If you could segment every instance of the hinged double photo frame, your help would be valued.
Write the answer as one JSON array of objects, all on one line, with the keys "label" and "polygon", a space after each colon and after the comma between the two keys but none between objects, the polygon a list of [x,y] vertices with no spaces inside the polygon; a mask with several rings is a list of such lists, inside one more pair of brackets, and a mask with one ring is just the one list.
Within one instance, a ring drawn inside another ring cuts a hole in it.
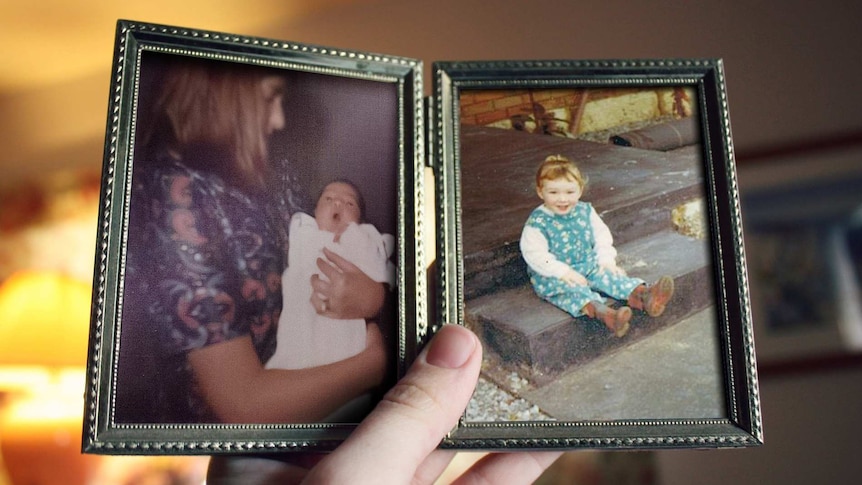
[{"label": "hinged double photo frame", "polygon": [[118,22],[104,157],[85,404],[83,451],[107,454],[200,454],[326,451],[338,445],[409,366],[440,325],[464,325],[480,335],[486,359],[474,398],[441,447],[473,450],[711,448],[756,446],[763,440],[740,210],[722,61],[710,59],[436,62],[431,67],[432,95],[425,96],[421,60],[123,20]]}]

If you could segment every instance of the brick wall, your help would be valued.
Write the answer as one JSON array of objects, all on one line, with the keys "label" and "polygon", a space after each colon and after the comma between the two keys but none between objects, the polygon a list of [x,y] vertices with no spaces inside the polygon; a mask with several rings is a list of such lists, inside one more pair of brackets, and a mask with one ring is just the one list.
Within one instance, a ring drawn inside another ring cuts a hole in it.
[{"label": "brick wall", "polygon": [[462,124],[489,126],[573,137],[584,133],[611,128],[615,124],[623,124],[635,121],[646,121],[652,118],[690,116],[693,109],[693,94],[689,89],[679,88],[635,89],[627,88],[600,88],[592,89],[486,90],[462,91],[460,99],[460,115]]}]

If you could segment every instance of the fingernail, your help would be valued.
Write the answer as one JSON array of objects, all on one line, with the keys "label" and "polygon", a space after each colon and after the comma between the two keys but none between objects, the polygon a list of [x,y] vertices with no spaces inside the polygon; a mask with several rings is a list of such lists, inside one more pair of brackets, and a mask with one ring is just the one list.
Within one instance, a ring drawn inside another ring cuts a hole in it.
[{"label": "fingernail", "polygon": [[432,340],[429,345],[426,356],[426,362],[437,367],[453,369],[458,368],[464,365],[475,350],[478,342],[474,334],[465,328],[457,325],[444,325],[437,333]]}]

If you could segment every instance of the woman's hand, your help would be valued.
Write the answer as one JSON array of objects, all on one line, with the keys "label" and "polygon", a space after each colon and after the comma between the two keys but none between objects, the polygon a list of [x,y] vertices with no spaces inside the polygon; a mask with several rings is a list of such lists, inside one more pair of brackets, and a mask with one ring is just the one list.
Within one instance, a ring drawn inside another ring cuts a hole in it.
[{"label": "woman's hand", "polygon": [[384,305],[386,289],[383,283],[376,282],[369,277],[355,265],[330,250],[324,248],[324,253],[327,259],[317,258],[317,265],[325,279],[316,274],[312,278],[311,283],[313,288],[311,302],[318,314],[337,319],[370,319],[375,317]]}]

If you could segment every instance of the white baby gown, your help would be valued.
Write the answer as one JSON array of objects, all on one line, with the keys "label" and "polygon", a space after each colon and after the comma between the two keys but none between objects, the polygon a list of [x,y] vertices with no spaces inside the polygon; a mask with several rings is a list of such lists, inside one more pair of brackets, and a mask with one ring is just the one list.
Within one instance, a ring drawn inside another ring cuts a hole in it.
[{"label": "white baby gown", "polygon": [[333,363],[353,356],[364,350],[366,345],[366,321],[362,319],[334,319],[319,315],[310,302],[312,291],[310,282],[312,275],[321,273],[315,262],[319,256],[324,258],[322,249],[326,247],[354,264],[372,279],[393,286],[395,267],[389,259],[394,249],[394,237],[389,234],[381,234],[372,224],[350,224],[340,237],[338,242],[334,242],[334,234],[320,229],[315,219],[308,214],[298,213],[292,217],[290,226],[288,265],[282,276],[283,305],[277,333],[276,351],[266,364],[266,368],[300,369]]}]

